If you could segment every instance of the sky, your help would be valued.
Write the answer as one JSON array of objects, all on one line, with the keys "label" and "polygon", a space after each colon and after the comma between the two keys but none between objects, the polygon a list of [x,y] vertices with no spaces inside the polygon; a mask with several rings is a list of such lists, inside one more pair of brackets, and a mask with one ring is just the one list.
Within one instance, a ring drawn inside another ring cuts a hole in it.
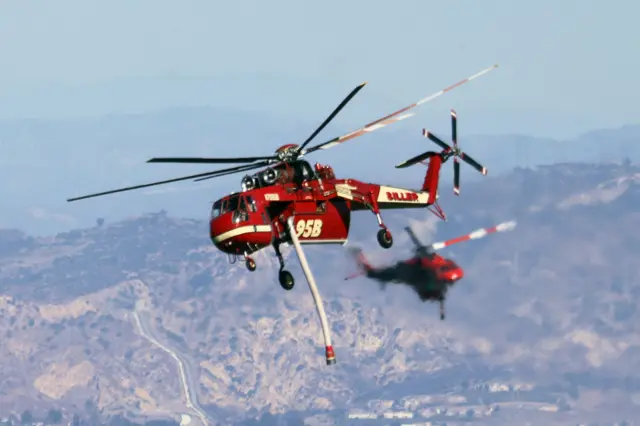
[{"label": "sky", "polygon": [[[419,153],[422,127],[449,133],[449,108],[457,109],[460,146],[487,162],[491,171],[504,156],[501,149],[492,157],[471,143],[471,135],[521,134],[557,140],[573,139],[588,131],[640,123],[637,111],[640,31],[634,18],[640,14],[640,3],[628,1],[549,1],[525,2],[493,0],[458,2],[406,0],[397,3],[368,0],[310,2],[249,0],[224,2],[154,0],[91,2],[85,0],[25,1],[0,2],[0,166],[0,195],[12,200],[13,209],[0,211],[0,226],[28,226],[20,220],[35,211],[43,224],[53,214],[63,217],[103,214],[117,199],[91,202],[89,207],[69,207],[65,197],[116,187],[198,172],[198,168],[142,167],[146,158],[157,155],[243,155],[272,153],[274,139],[290,144],[308,136],[352,88],[366,80],[367,84],[316,141],[320,142],[357,128],[497,63],[499,68],[415,110],[417,116],[394,125],[394,130],[413,132],[416,138],[400,145],[396,131],[381,130],[352,143],[313,158],[365,179],[393,158],[394,163]],[[161,115],[106,121],[104,115],[140,113],[198,105],[225,109],[224,132],[217,121],[206,128],[185,109]],[[168,203],[163,194],[130,206],[130,215]],[[5,121],[26,118],[69,121],[56,126]],[[194,188],[193,199],[221,195],[204,184]],[[227,190],[239,180],[235,175],[210,184]],[[210,138],[210,134],[235,134],[235,128],[243,136],[234,141]],[[207,214],[207,208],[196,202],[189,211]],[[178,184],[165,190],[190,191],[192,186]],[[282,133],[275,136],[269,127],[255,122],[262,119]],[[118,196],[118,200],[139,200],[136,194]],[[405,171],[421,177],[422,169]],[[244,115],[229,111],[239,109],[252,112]],[[112,140],[125,133],[128,140]]]},{"label": "sky", "polygon": [[425,107],[430,114],[443,114],[452,106],[470,118],[477,133],[522,133],[538,136],[572,137],[587,130],[639,123],[636,101],[640,96],[640,85],[636,83],[640,61],[637,51],[640,33],[634,19],[640,12],[640,3],[620,0],[580,2],[571,0],[526,2],[488,0],[460,3],[420,0],[407,0],[395,3],[367,0],[309,2],[248,0],[233,2],[148,0],[96,2],[61,0],[54,2],[35,0],[29,2],[5,1],[0,8],[0,119],[33,117],[42,118],[71,118],[143,111],[186,105],[218,105],[268,111],[321,121],[349,90],[363,81],[369,82],[349,116],[339,118],[359,125],[408,104],[497,62],[501,68]]}]

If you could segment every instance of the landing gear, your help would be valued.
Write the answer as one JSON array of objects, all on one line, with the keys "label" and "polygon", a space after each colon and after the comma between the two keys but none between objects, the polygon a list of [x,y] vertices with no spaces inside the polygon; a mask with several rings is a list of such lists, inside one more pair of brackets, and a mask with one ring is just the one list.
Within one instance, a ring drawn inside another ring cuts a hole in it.
[{"label": "landing gear", "polygon": [[444,299],[440,299],[439,301],[440,309],[440,319],[443,320],[445,319],[445,312]]},{"label": "landing gear", "polygon": [[386,249],[390,248],[393,244],[393,238],[391,233],[388,229],[384,228],[378,231],[377,235],[377,239],[380,246]]},{"label": "landing gear", "polygon": [[245,260],[245,264],[248,270],[253,272],[254,271],[255,271],[257,267],[255,262],[252,258],[248,257]]},{"label": "landing gear", "polygon": [[379,225],[380,229],[377,234],[377,238],[378,242],[381,247],[386,249],[390,248],[393,244],[393,238],[391,233],[386,226],[383,221],[378,208],[377,202],[374,201],[373,205],[371,208],[375,215]]},{"label": "landing gear", "polygon": [[295,283],[294,279],[292,275],[289,271],[285,270],[280,270],[279,275],[279,281],[282,288],[288,291],[294,288]]},{"label": "landing gear", "polygon": [[279,282],[282,288],[288,291],[294,288],[295,282],[294,278],[290,272],[284,269],[284,260],[281,253],[280,248],[280,244],[276,243],[274,247],[280,266],[279,277]]}]

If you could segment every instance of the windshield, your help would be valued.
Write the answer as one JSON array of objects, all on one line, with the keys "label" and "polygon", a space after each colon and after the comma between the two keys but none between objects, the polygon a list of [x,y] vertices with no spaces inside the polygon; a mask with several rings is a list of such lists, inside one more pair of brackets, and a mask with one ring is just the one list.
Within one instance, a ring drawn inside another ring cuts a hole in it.
[{"label": "windshield", "polygon": [[[213,204],[211,213],[212,219],[228,212],[237,210],[239,206],[240,199],[240,195],[236,195],[224,200],[218,200]],[[244,200],[242,200],[242,208],[244,208]]]},{"label": "windshield", "polygon": [[248,209],[251,212],[256,212],[256,206],[255,202],[251,196],[246,196],[246,201]]},{"label": "windshield", "polygon": [[455,265],[451,264],[448,264],[444,265],[440,268],[441,272],[447,272],[452,271],[456,269],[457,269]]},{"label": "windshield", "polygon": [[218,217],[221,213],[221,209],[222,201],[217,201],[212,205],[211,217],[214,218]]},{"label": "windshield", "polygon": [[223,213],[229,212],[230,211],[234,211],[238,209],[239,200],[239,196],[237,195],[228,199],[224,206]]}]

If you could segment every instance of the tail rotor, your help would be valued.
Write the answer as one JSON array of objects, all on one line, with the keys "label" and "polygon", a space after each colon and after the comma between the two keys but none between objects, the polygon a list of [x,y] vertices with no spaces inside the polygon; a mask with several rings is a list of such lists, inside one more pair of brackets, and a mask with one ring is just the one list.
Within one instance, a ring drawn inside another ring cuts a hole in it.
[{"label": "tail rotor", "polygon": [[405,168],[413,165],[419,162],[428,165],[427,159],[434,156],[439,156],[441,160],[440,163],[444,163],[451,157],[453,157],[454,177],[454,194],[460,195],[460,160],[468,164],[482,174],[487,175],[487,169],[459,148],[457,137],[457,113],[452,108],[451,113],[451,121],[452,143],[453,147],[426,129],[422,130],[423,136],[429,139],[443,150],[439,153],[432,151],[428,151],[396,165],[396,168]]},{"label": "tail rotor", "polygon": [[442,148],[443,150],[440,154],[444,162],[450,158],[448,157],[453,157],[454,161],[454,193],[459,196],[460,192],[460,160],[468,164],[483,175],[487,175],[487,169],[459,148],[457,137],[457,114],[455,110],[451,109],[450,113],[451,117],[452,147],[448,144],[426,129],[423,129],[423,136],[428,138]]}]

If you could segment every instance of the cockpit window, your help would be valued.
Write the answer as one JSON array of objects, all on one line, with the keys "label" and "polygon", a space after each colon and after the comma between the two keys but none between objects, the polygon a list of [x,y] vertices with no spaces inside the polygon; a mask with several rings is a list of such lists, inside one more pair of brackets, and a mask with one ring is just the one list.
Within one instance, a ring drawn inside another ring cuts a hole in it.
[{"label": "cockpit window", "polygon": [[213,204],[211,214],[212,218],[214,218],[218,217],[221,213],[222,202],[221,201],[217,201]]},{"label": "cockpit window", "polygon": [[246,212],[256,212],[256,207],[253,198],[249,196],[247,197],[239,195],[235,195],[223,200],[216,201],[213,205],[211,215],[214,218],[229,212],[245,212],[244,216],[246,216]]},{"label": "cockpit window", "polygon": [[212,208],[212,217],[216,217],[218,216],[237,209],[239,197],[237,196],[228,199],[220,200],[215,202]]},{"label": "cockpit window", "polygon": [[453,270],[456,269],[455,266],[448,264],[446,265],[444,265],[439,269],[443,272],[448,272]]},{"label": "cockpit window", "polygon": [[224,211],[225,213],[229,211],[234,211],[238,209],[240,197],[236,195],[228,199],[228,201],[226,204]]},{"label": "cockpit window", "polygon": [[250,196],[246,196],[246,203],[247,207],[250,212],[255,212],[257,211],[254,199]]}]

